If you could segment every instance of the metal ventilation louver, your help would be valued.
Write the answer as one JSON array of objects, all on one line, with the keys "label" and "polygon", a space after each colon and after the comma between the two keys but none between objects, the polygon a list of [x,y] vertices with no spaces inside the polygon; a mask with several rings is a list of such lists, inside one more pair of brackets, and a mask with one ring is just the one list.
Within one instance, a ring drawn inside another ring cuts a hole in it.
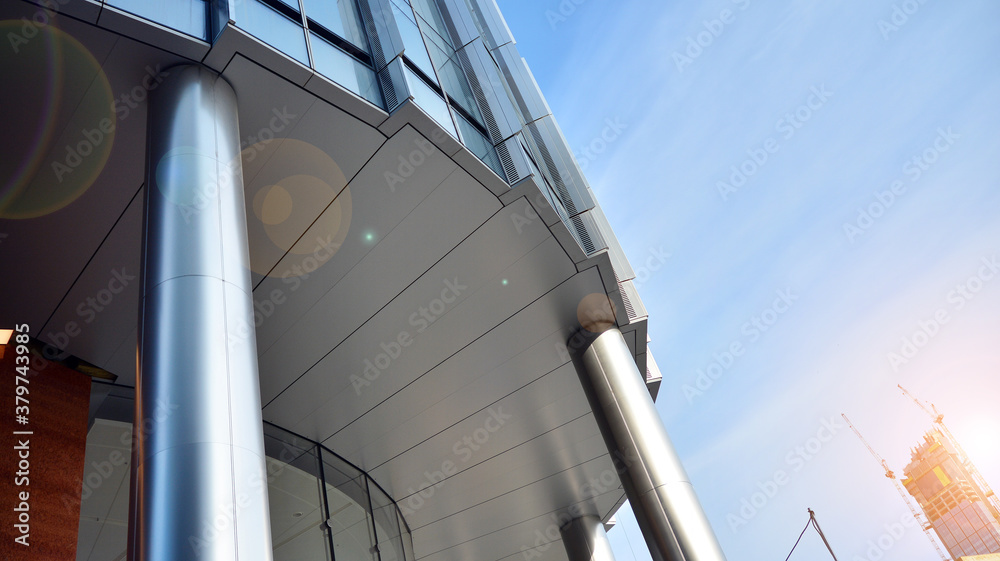
[{"label": "metal ventilation louver", "polygon": [[496,146],[496,152],[510,184],[514,184],[523,179],[518,173],[512,157],[506,143],[502,143]]},{"label": "metal ventilation louver", "polygon": [[580,215],[577,215],[570,218],[576,232],[576,237],[580,243],[585,252],[588,256],[595,253],[596,249],[595,245]]}]

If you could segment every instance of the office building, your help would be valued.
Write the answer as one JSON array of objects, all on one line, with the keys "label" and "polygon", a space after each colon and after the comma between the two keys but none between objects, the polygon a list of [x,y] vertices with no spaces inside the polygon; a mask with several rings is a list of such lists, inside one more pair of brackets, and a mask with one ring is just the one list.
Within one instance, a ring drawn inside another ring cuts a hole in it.
[{"label": "office building", "polygon": [[961,454],[953,443],[938,429],[925,433],[924,440],[912,451],[911,460],[904,470],[905,478],[903,482],[906,489],[916,500],[951,557],[957,559],[961,557],[995,553],[1000,553],[1000,518],[982,488],[977,484]]},{"label": "office building", "polygon": [[[660,376],[647,345],[647,318],[629,264],[493,0],[48,0],[3,2],[5,102],[9,112],[0,218],[3,296],[0,327],[26,326],[37,393],[28,425],[39,459],[61,446],[67,453],[35,483],[52,485],[59,507],[36,532],[61,530],[59,551],[83,561],[205,559],[426,561],[609,559],[605,525],[628,498],[654,560],[724,558],[653,405]],[[17,332],[4,360],[9,369],[16,364]]]}]

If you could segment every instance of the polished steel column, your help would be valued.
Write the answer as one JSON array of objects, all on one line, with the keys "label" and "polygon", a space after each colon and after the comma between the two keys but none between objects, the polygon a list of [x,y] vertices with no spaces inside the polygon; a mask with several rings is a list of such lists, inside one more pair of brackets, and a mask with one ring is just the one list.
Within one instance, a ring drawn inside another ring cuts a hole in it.
[{"label": "polished steel column", "polygon": [[653,559],[657,561],[725,561],[724,556],[663,425],[627,345],[619,329],[611,328],[599,334],[593,334],[581,329],[569,342],[580,377],[608,449],[611,453],[628,498]]},{"label": "polished steel column", "polygon": [[150,94],[147,139],[147,159],[137,388],[128,559],[135,561],[270,561],[272,557],[254,329],[236,98],[233,88],[214,72],[200,66],[178,66],[163,71],[163,82]]},{"label": "polished steel column", "polygon": [[587,515],[570,521],[560,529],[562,538],[568,557],[569,561],[615,561],[614,556],[602,522],[597,516]]}]

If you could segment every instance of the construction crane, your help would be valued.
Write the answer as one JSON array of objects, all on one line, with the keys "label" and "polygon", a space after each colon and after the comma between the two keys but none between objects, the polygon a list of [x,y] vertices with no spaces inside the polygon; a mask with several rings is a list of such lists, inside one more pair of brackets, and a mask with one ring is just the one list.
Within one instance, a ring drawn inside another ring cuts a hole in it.
[{"label": "construction crane", "polygon": [[931,531],[932,526],[917,509],[912,503],[908,495],[894,473],[890,468],[888,464],[871,446],[858,430],[854,426],[846,415],[842,413],[842,416],[850,428],[866,447],[869,452],[884,469],[884,475],[891,480],[900,496],[905,503],[923,531],[943,561],[950,561],[949,557],[945,555]]},{"label": "construction crane", "polygon": [[933,423],[952,443],[959,454],[961,462],[985,496],[986,503],[992,514],[996,519],[1000,520],[1000,501],[985,479],[973,463],[958,441],[943,422],[944,415],[938,412],[934,404],[929,402],[930,408],[901,386],[897,385],[904,395],[917,404],[932,419]]}]

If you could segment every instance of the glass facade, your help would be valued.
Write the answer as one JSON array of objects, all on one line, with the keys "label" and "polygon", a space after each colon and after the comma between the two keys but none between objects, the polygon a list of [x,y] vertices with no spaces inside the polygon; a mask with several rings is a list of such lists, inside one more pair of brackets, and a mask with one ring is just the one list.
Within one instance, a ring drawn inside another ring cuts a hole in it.
[{"label": "glass facade", "polygon": [[382,105],[381,95],[375,73],[371,68],[313,32],[310,32],[314,63],[316,71],[367,100],[378,107]]},{"label": "glass facade", "polygon": [[[365,473],[324,447],[266,422],[263,427],[273,558],[277,561],[408,561],[414,560],[410,532],[395,502]],[[96,412],[88,432],[82,515],[94,515],[81,527],[78,551],[126,551],[126,541],[128,482],[129,465],[115,458],[127,458],[131,454],[134,389],[95,382],[92,389],[92,409]],[[103,471],[105,464],[114,468],[110,475]]]},{"label": "glass facade", "polygon": [[305,39],[304,30],[300,21],[293,19],[298,11],[286,5],[277,3],[272,5],[256,0],[247,0],[240,2],[236,2],[232,16],[237,26],[304,65],[309,66],[309,59]]},{"label": "glass facade", "polygon": [[181,32],[201,40],[208,40],[208,2],[204,0],[173,0],[161,2],[151,2],[147,0],[107,0],[107,4],[133,14]]},{"label": "glass facade", "polygon": [[221,28],[231,20],[235,26],[374,105],[392,111],[407,97],[510,185],[530,175],[571,231],[582,227],[571,218],[591,210],[596,205],[590,189],[527,66],[514,47],[513,39],[493,1],[471,0],[243,0],[231,3],[202,0],[167,0],[161,3],[138,0],[105,0],[109,4],[203,40],[218,38]]}]

